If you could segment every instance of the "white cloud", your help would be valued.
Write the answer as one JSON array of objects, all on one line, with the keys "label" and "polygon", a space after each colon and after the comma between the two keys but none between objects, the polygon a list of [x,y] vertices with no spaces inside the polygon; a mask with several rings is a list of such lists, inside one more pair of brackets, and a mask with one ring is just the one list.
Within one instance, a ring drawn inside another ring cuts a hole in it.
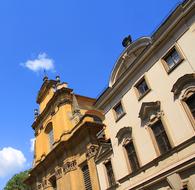
[{"label": "white cloud", "polygon": [[4,177],[12,173],[24,168],[26,162],[26,158],[25,157],[21,151],[13,148],[11,147],[6,147],[1,150],[0,151],[0,177]]},{"label": "white cloud", "polygon": [[30,143],[31,147],[30,145],[30,151],[33,152],[34,152],[34,150],[35,138],[31,138],[33,139],[30,139]]},{"label": "white cloud", "polygon": [[23,66],[35,72],[37,72],[43,70],[48,70],[46,71],[50,70],[53,71],[54,69],[54,60],[48,57],[46,53],[40,53],[36,59],[32,60],[28,60],[24,63],[20,64]]}]

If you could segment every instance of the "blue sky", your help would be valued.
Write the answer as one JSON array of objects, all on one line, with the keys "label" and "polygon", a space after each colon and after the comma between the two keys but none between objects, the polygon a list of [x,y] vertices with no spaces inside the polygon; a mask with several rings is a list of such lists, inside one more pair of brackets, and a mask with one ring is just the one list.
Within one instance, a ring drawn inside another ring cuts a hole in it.
[{"label": "blue sky", "polygon": [[0,78],[1,88],[0,99],[1,103],[0,118],[0,125],[1,129],[0,138],[0,189],[3,189],[6,182],[12,175],[31,166],[33,153],[30,150],[30,141],[33,137],[33,130],[30,128],[33,121],[33,110],[38,107],[35,101],[37,93],[42,83],[43,71],[40,71],[41,66],[47,66],[47,72],[50,78],[60,75],[62,80],[69,83],[69,87],[73,88],[75,92],[86,96],[97,97],[107,85],[113,65],[123,49],[121,42],[124,37],[130,34],[134,40],[140,37],[150,35],[159,25],[180,0],[141,0],[137,1],[125,0],[100,0],[96,1],[86,0],[27,0],[0,0],[0,57],[1,73]]}]

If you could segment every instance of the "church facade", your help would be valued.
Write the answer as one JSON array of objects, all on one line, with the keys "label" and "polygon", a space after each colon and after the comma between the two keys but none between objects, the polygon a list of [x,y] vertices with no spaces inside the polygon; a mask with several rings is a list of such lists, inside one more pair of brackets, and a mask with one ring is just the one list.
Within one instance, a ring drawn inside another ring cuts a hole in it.
[{"label": "church facade", "polygon": [[50,190],[60,190],[99,189],[99,185],[94,158],[96,154],[98,146],[98,143],[96,135],[104,128],[104,124],[102,123],[103,117],[102,113],[94,108],[95,99],[90,98],[74,94],[73,90],[69,88],[66,83],[61,83],[59,77],[54,80],[50,80],[45,76],[43,84],[38,94],[37,101],[40,107],[39,111],[35,109],[35,120],[32,126],[35,133],[35,140],[34,161],[32,170],[30,171],[30,175],[26,182],[30,186],[32,190],[41,190],[45,189]]}]

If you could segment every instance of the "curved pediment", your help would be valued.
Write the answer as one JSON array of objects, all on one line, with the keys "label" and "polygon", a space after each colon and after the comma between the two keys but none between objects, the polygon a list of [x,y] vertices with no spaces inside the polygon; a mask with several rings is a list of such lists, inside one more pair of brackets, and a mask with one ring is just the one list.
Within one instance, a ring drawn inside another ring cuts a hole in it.
[{"label": "curved pediment", "polygon": [[120,129],[117,134],[116,137],[118,140],[118,144],[119,144],[126,138],[131,138],[132,134],[132,127],[124,127]]},{"label": "curved pediment", "polygon": [[192,74],[187,74],[181,77],[177,80],[173,86],[172,90],[170,91],[174,93],[174,96],[178,96],[184,88],[185,86],[190,84],[193,83],[194,85],[195,81],[195,73],[190,73]]},{"label": "curved pediment", "polygon": [[151,38],[149,37],[142,37],[137,40],[129,45],[127,47],[124,51],[120,56],[115,65],[112,71],[110,79],[109,86],[112,87],[113,85],[127,69],[134,61],[143,51],[151,42]]}]

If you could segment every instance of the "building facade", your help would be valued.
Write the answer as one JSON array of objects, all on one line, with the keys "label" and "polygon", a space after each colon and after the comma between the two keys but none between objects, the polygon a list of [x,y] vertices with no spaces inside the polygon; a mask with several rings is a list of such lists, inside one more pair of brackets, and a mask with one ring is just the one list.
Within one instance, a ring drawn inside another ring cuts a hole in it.
[{"label": "building facade", "polygon": [[96,134],[102,130],[104,126],[102,122],[103,118],[102,113],[96,110],[93,106],[95,99],[90,98],[74,94],[73,90],[69,88],[66,83],[61,83],[59,77],[54,80],[50,80],[45,76],[44,82],[38,94],[37,103],[40,105],[40,109],[35,111],[35,120],[32,126],[35,132],[35,141],[34,160],[33,167],[26,182],[31,188],[31,190],[71,190],[86,189],[90,190],[95,189],[99,190],[99,185],[95,162],[94,161],[94,157],[97,151],[98,145]]},{"label": "building facade", "polygon": [[40,107],[35,113],[35,120],[32,126],[35,133],[35,150],[33,167],[26,182],[34,190],[115,190],[195,190],[195,62],[195,0],[185,0],[176,8],[151,37],[143,37],[132,42],[130,37],[125,38],[123,42],[124,49],[113,68],[108,87],[97,99],[90,98],[75,94],[65,83],[61,83],[59,77],[54,80],[49,80],[46,76],[38,94],[37,101]]},{"label": "building facade", "polygon": [[171,189],[178,190],[186,189],[195,190],[195,86],[195,0],[188,0],[182,2],[171,14],[156,31],[151,37],[144,37],[132,42],[130,37],[126,38],[123,42],[125,49],[118,59],[112,71],[108,88],[100,95],[95,104],[96,108],[104,110],[105,119],[104,122],[107,127],[108,132],[111,142],[102,143],[95,159],[97,167],[101,190],[111,189],[130,190],[158,190],[156,189],[165,190]]}]

